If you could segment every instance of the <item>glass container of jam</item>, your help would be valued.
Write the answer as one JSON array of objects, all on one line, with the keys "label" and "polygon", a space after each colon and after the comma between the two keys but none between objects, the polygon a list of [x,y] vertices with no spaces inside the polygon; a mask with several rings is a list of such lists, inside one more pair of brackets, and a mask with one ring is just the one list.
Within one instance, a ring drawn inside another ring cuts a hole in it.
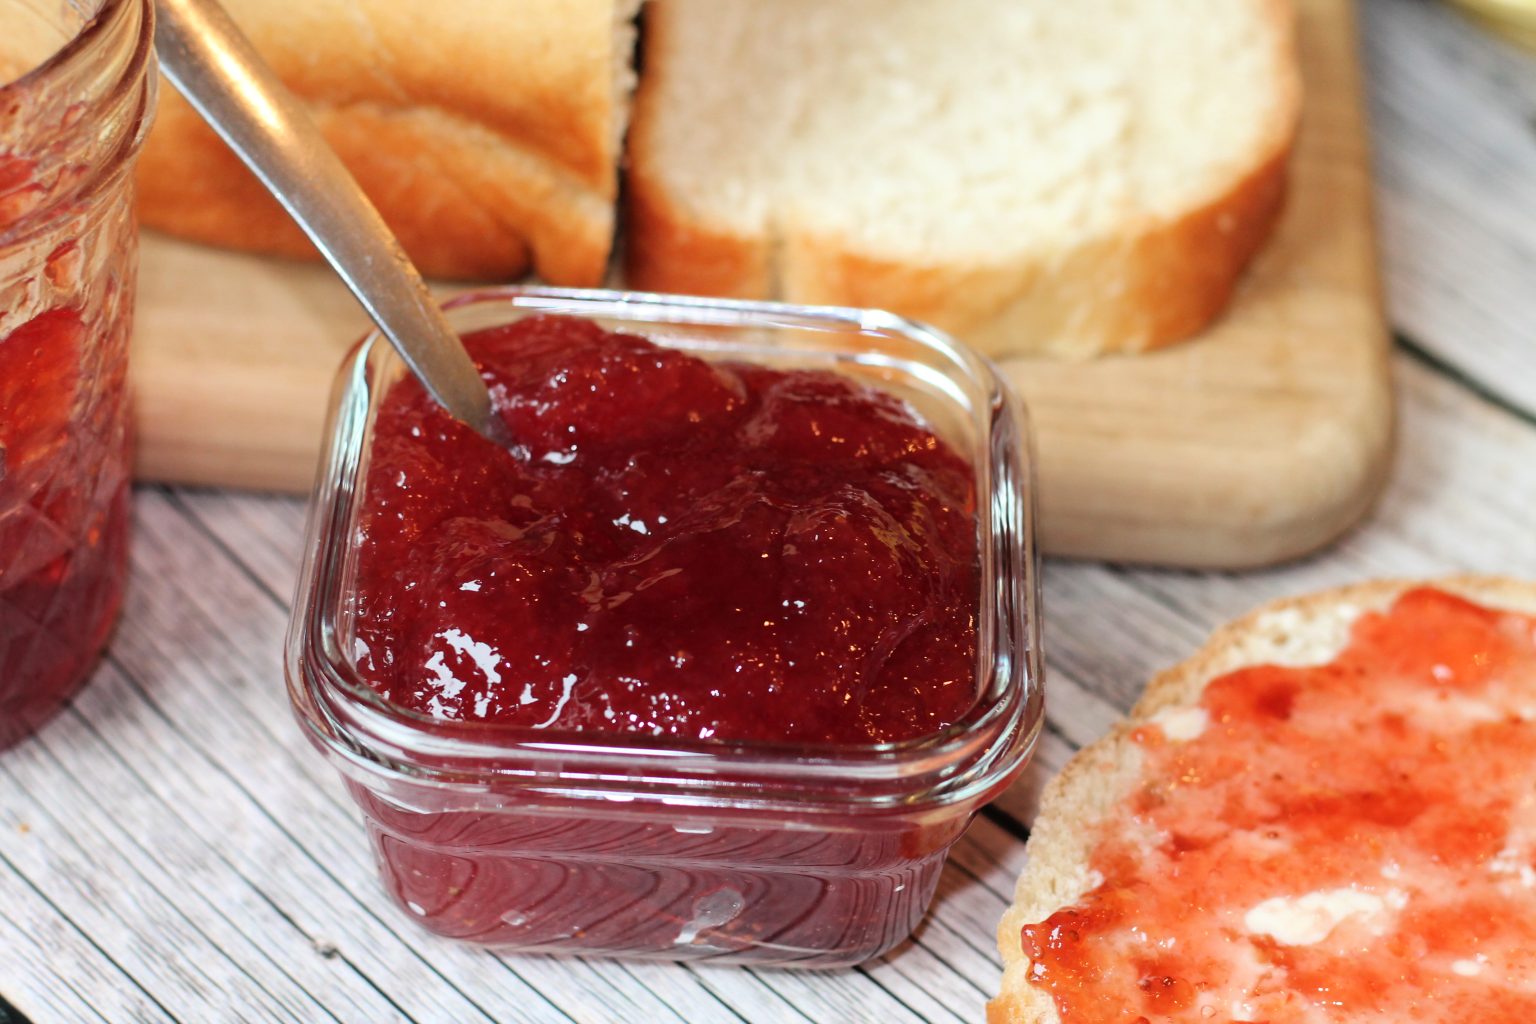
[{"label": "glass container of jam", "polygon": [[15,743],[53,714],[88,674],[116,617],[125,570],[130,472],[125,377],[136,264],[132,166],[154,109],[151,6],[148,0],[0,0],[0,91],[0,749]]},{"label": "glass container of jam", "polygon": [[[496,486],[466,453],[451,492],[411,490],[420,465],[408,438],[449,436],[424,420],[398,420],[404,366],[377,334],[364,339],[339,374],[285,659],[290,695],[300,724],[340,773],[364,815],[385,889],[404,912],[433,933],[476,944],[519,951],[825,967],[853,964],[887,951],[911,932],[928,907],[947,853],[977,810],[1016,777],[1033,749],[1042,721],[1031,471],[1023,413],[988,364],[935,331],[880,312],[607,292],[501,288],[462,296],[449,304],[450,320],[468,338],[549,314],[648,339],[623,349],[619,372],[693,355],[748,380],[796,380],[796,401],[809,393],[870,395],[877,408],[911,410],[923,426],[914,433],[904,411],[888,418],[916,450],[939,447],[967,479],[964,513],[949,536],[965,550],[967,605],[957,629],[974,638],[952,675],[966,691],[942,726],[887,741],[840,727],[791,741],[754,728],[783,711],[732,693],[735,677],[722,671],[715,694],[740,736],[680,735],[661,719],[644,731],[514,729],[475,717],[496,694],[514,715],[535,695],[492,646],[455,628],[434,634],[454,646],[423,665],[447,683],[427,704],[391,700],[381,681],[397,654],[379,651],[413,627],[379,628],[378,567],[367,562],[378,535]],[[603,404],[602,430],[647,429],[684,407],[682,439],[699,414],[639,375],[623,379],[628,405]],[[744,563],[710,553],[692,578],[711,598],[675,591],[672,598],[704,615],[767,584]],[[528,431],[515,430],[513,456],[537,468],[574,459],[577,445],[543,451],[528,434],[590,431],[587,421],[545,418],[551,403],[527,399],[514,403]],[[713,471],[717,459],[672,462],[653,452],[620,460],[626,497],[687,486],[686,474]],[[431,559],[478,558],[541,527],[518,520],[467,526],[480,537],[420,538]],[[415,571],[397,575],[420,604],[437,609],[536,570],[491,558],[479,578],[426,594]],[[581,369],[537,362],[568,351],[557,331],[521,370],[535,387],[559,387],[575,401],[600,386]],[[559,592],[539,588],[511,608],[529,648],[539,650]],[[885,599],[852,581],[846,591],[818,592],[827,619],[854,618]],[[583,594],[594,608],[651,598],[673,584],[667,568],[612,600]],[[469,701],[445,659],[480,669],[501,687]],[[838,443],[858,426],[823,416],[792,445]],[[636,707],[684,715],[690,706],[665,700],[607,705],[633,717]],[[600,508],[592,514],[640,535],[659,528]],[[846,543],[849,558],[879,557],[890,537],[877,531],[875,544]],[[935,645],[909,658],[911,680],[942,659]],[[579,702],[557,678],[550,723]],[[586,519],[564,518],[550,544],[569,543]],[[839,545],[841,514],[825,522]]]}]

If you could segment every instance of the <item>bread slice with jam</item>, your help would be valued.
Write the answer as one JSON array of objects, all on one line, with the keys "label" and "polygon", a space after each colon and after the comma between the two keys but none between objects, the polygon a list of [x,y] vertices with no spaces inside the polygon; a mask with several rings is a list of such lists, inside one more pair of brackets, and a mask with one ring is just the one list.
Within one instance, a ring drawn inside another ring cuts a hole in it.
[{"label": "bread slice with jam", "polygon": [[1106,737],[1081,751],[1046,789],[1015,898],[998,931],[1005,967],[1000,993],[987,1007],[990,1023],[1019,1022],[1329,1021],[1536,1021],[1536,584],[1468,576],[1429,584],[1372,582],[1273,604],[1221,629],[1195,657],[1155,678],[1131,714]]}]

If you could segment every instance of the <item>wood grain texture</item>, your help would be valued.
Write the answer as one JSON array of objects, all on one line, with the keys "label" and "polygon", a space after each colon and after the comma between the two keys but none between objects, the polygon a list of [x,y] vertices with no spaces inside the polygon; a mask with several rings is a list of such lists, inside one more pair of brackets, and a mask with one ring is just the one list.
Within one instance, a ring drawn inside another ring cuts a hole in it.
[{"label": "wood grain texture", "polygon": [[130,366],[137,423],[137,473],[141,479],[212,484],[300,492],[311,486],[331,384],[345,351],[365,333],[369,321],[342,284],[325,269],[204,247],[145,231],[141,241],[138,300]]},{"label": "wood grain texture", "polygon": [[1365,5],[1362,42],[1372,83],[1370,113],[1379,136],[1392,142],[1378,149],[1376,187],[1382,213],[1381,250],[1386,289],[1396,329],[1440,358],[1528,408],[1536,408],[1536,379],[1528,359],[1536,338],[1536,118],[1536,56],[1492,38],[1448,4],[1399,0]]},{"label": "wood grain texture", "polygon": [[[1274,240],[1256,262],[1229,313],[1201,338],[1158,354],[1081,363],[1013,361],[1004,367],[1027,401],[1037,433],[1043,546],[1058,554],[1195,567],[1244,567],[1290,558],[1325,544],[1359,518],[1378,489],[1390,450],[1392,398],[1384,359],[1386,341],[1375,273],[1369,178],[1351,5],[1347,0],[1301,0],[1301,51],[1308,94],[1288,205]],[[145,479],[302,491],[309,487],[332,375],[345,349],[365,331],[365,319],[326,271],[213,250],[150,235],[145,238],[133,369],[139,402],[140,474]]]}]

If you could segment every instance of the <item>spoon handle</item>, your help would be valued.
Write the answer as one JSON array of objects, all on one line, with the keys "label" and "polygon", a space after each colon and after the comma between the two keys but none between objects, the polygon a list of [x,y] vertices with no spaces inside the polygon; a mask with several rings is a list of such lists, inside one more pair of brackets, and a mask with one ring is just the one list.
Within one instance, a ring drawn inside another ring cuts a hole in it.
[{"label": "spoon handle", "polygon": [[326,258],[433,397],[451,414],[488,437],[500,437],[484,381],[393,234],[316,127],[308,112],[277,78],[216,0],[156,0],[155,42],[162,72],[276,197]]}]

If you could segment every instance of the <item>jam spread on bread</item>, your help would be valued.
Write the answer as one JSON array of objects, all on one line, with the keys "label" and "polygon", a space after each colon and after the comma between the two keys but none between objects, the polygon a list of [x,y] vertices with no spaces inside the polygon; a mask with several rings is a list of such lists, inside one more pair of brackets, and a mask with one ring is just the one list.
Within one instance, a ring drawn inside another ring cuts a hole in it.
[{"label": "jam spread on bread", "polygon": [[540,317],[466,336],[514,442],[510,451],[488,443],[443,413],[411,378],[396,384],[381,405],[361,518],[355,651],[360,674],[388,701],[439,720],[551,732],[643,735],[688,740],[861,744],[899,741],[929,734],[957,720],[974,703],[978,564],[971,468],[896,399],[832,373],[710,362],[572,317]]},{"label": "jam spread on bread", "polygon": [[1361,615],[1344,650],[1331,663],[1310,667],[1251,666],[1211,681],[1193,718],[1156,716],[1134,734],[1144,755],[1141,781],[1093,837],[1090,889],[1075,903],[1021,932],[1031,981],[1051,993],[1063,1022],[1398,1021],[1495,1023],[1536,1021],[1536,618],[1487,609],[1435,589],[1405,592],[1388,611]]}]

